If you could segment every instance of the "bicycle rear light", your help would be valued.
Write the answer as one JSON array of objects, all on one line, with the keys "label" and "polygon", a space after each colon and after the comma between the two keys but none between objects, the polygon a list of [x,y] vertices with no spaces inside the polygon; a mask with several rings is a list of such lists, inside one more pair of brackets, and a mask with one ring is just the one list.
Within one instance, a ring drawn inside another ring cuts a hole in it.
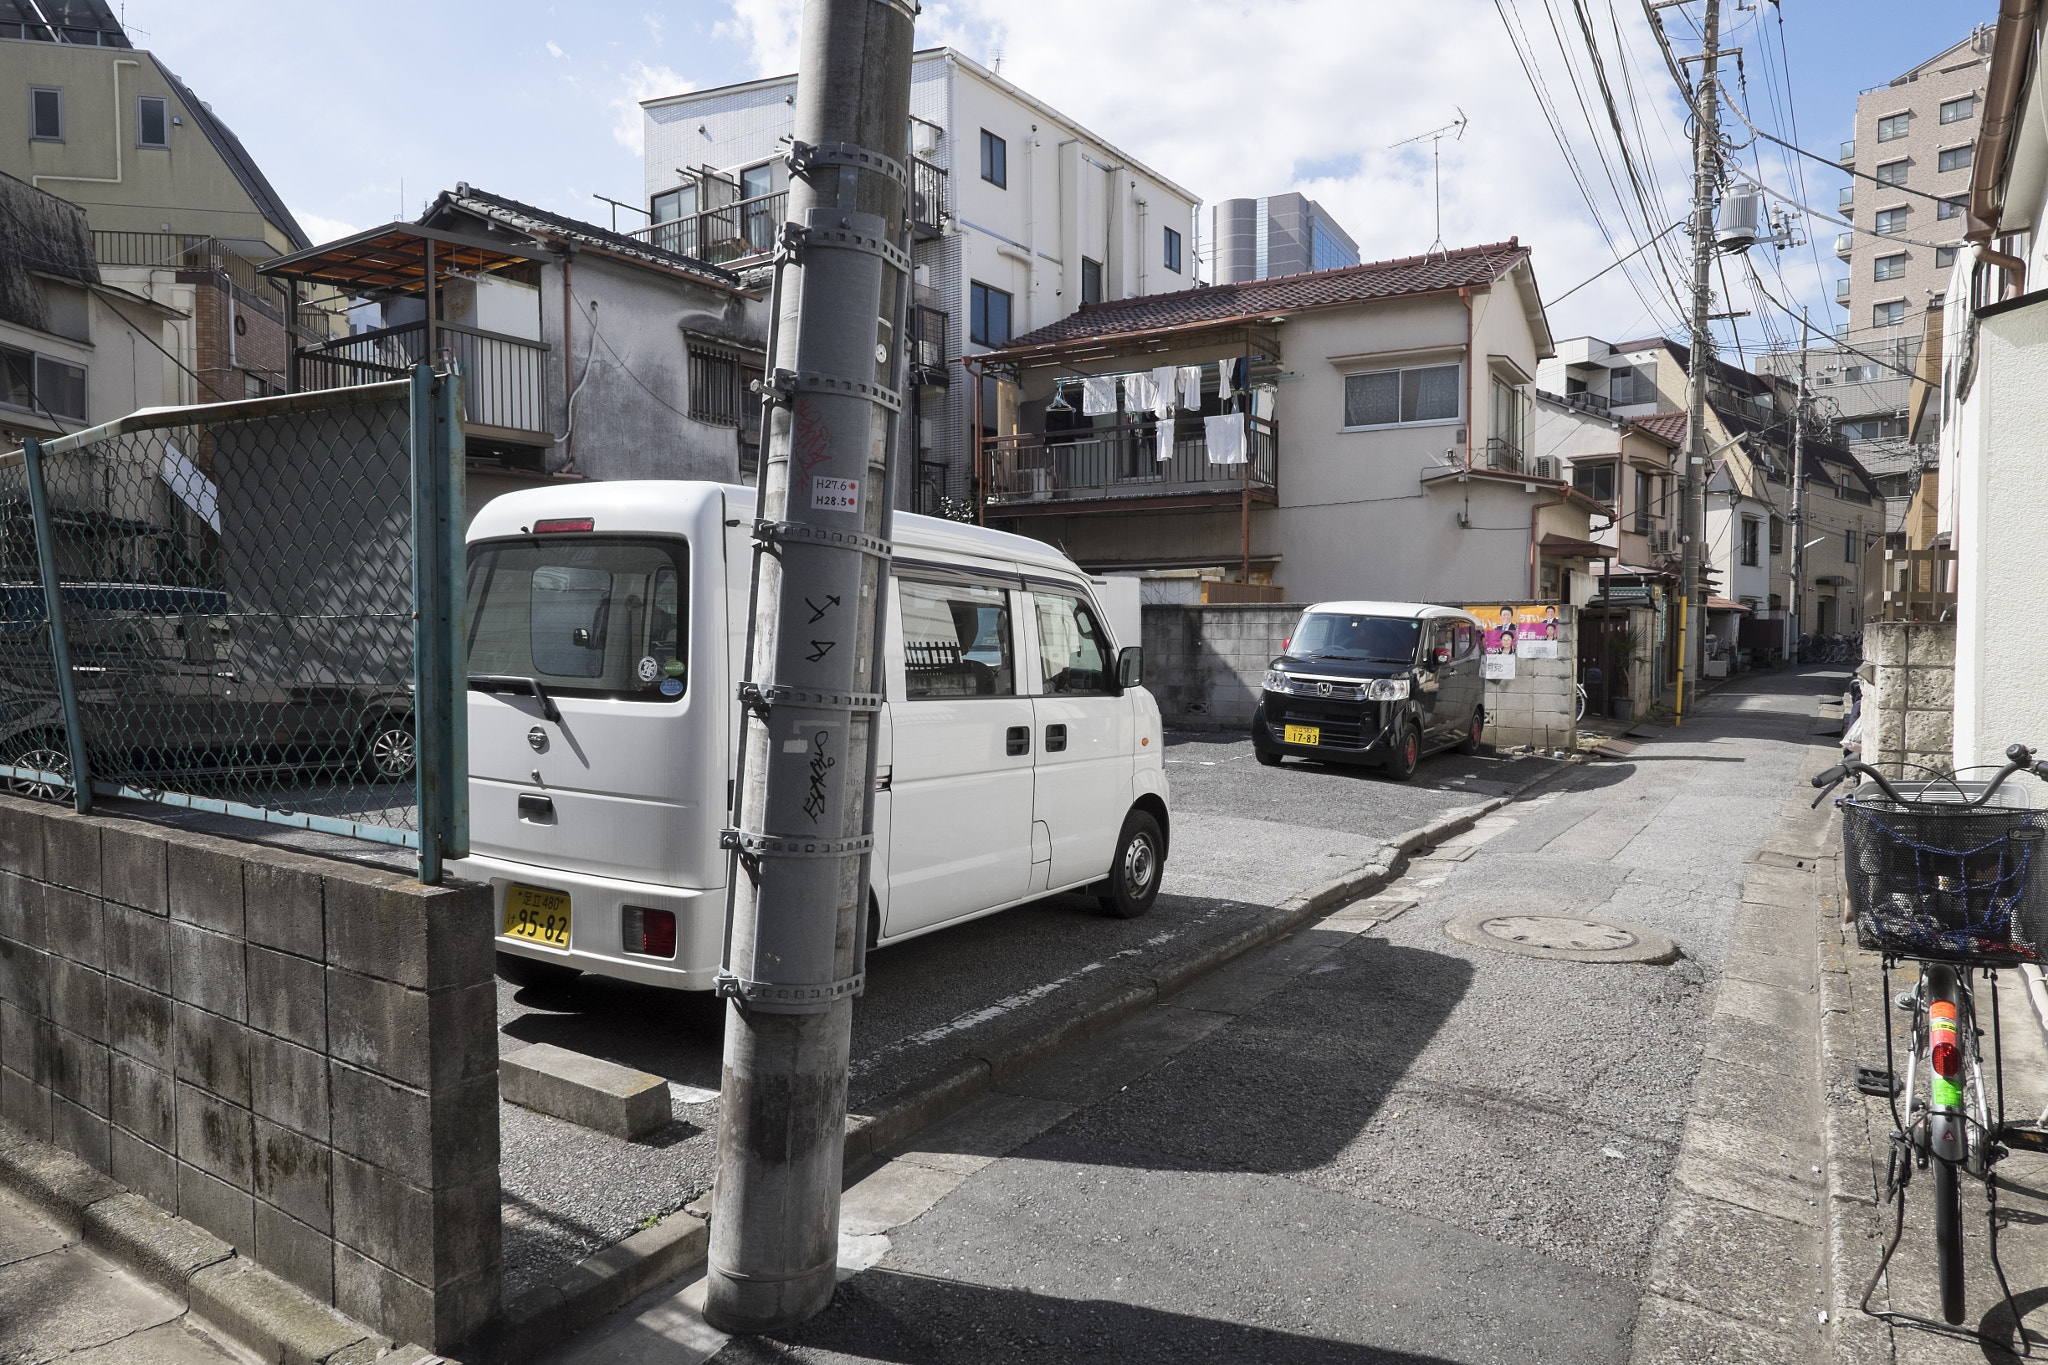
[{"label": "bicycle rear light", "polygon": [[1956,1028],[1957,1008],[1953,1002],[1937,1000],[1930,1005],[1930,1025],[1931,1059],[1935,1072],[1944,1079],[1953,1080],[1961,1074],[1962,1056],[1956,1041]]}]

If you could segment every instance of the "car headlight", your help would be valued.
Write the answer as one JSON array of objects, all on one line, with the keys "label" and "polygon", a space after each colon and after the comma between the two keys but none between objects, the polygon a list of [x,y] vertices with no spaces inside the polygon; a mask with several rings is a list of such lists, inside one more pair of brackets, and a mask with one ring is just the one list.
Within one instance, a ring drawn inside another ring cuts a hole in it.
[{"label": "car headlight", "polygon": [[1406,699],[1410,693],[1410,682],[1408,678],[1374,679],[1366,685],[1366,697],[1371,700],[1380,701],[1396,701]]},{"label": "car headlight", "polygon": [[1286,693],[1290,692],[1289,677],[1283,670],[1270,669],[1265,672],[1262,685],[1265,690],[1271,692]]}]

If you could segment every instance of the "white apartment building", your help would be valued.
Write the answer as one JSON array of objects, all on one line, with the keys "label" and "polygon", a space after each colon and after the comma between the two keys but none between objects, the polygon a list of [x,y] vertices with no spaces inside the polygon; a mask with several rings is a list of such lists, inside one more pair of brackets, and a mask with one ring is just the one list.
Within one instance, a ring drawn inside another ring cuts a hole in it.
[{"label": "white apartment building", "polygon": [[[906,152],[910,160],[917,305],[910,326],[913,383],[905,402],[907,443],[898,497],[906,508],[928,512],[965,508],[973,496],[974,387],[959,361],[1065,317],[1085,302],[1109,301],[1185,289],[1196,283],[1198,197],[1008,81],[948,47],[915,54]],[[764,261],[784,214],[787,174],[781,159],[793,127],[796,76],[790,75],[645,101],[645,186],[650,224],[640,232],[659,245],[746,272]],[[997,402],[987,393],[979,411],[993,424]]]}]

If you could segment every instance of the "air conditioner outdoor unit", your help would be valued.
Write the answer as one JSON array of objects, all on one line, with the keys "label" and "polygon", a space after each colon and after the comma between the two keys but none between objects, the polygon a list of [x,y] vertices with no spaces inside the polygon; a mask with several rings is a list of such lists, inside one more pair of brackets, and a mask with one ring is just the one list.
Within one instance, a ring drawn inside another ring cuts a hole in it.
[{"label": "air conditioner outdoor unit", "polygon": [[1668,555],[1672,553],[1672,533],[1668,530],[1659,530],[1654,533],[1653,546],[1656,553]]},{"label": "air conditioner outdoor unit", "polygon": [[1558,463],[1556,457],[1536,457],[1533,464],[1533,473],[1535,477],[1545,479],[1558,479]]}]

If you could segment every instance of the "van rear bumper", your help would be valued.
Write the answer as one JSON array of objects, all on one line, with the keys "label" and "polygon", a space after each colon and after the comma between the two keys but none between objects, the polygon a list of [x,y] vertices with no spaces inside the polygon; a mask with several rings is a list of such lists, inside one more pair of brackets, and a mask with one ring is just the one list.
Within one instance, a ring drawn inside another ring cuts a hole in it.
[{"label": "van rear bumper", "polygon": [[[565,893],[570,897],[570,943],[566,951],[500,935],[495,942],[496,951],[574,968],[617,979],[677,989],[711,990],[723,954],[724,888],[687,888],[609,878],[519,863],[483,855],[474,855],[448,863],[452,874],[492,886],[495,924],[503,926],[507,888],[514,884]],[[623,948],[622,911],[627,905],[673,912],[676,918],[677,942],[673,960],[627,953]]]}]

